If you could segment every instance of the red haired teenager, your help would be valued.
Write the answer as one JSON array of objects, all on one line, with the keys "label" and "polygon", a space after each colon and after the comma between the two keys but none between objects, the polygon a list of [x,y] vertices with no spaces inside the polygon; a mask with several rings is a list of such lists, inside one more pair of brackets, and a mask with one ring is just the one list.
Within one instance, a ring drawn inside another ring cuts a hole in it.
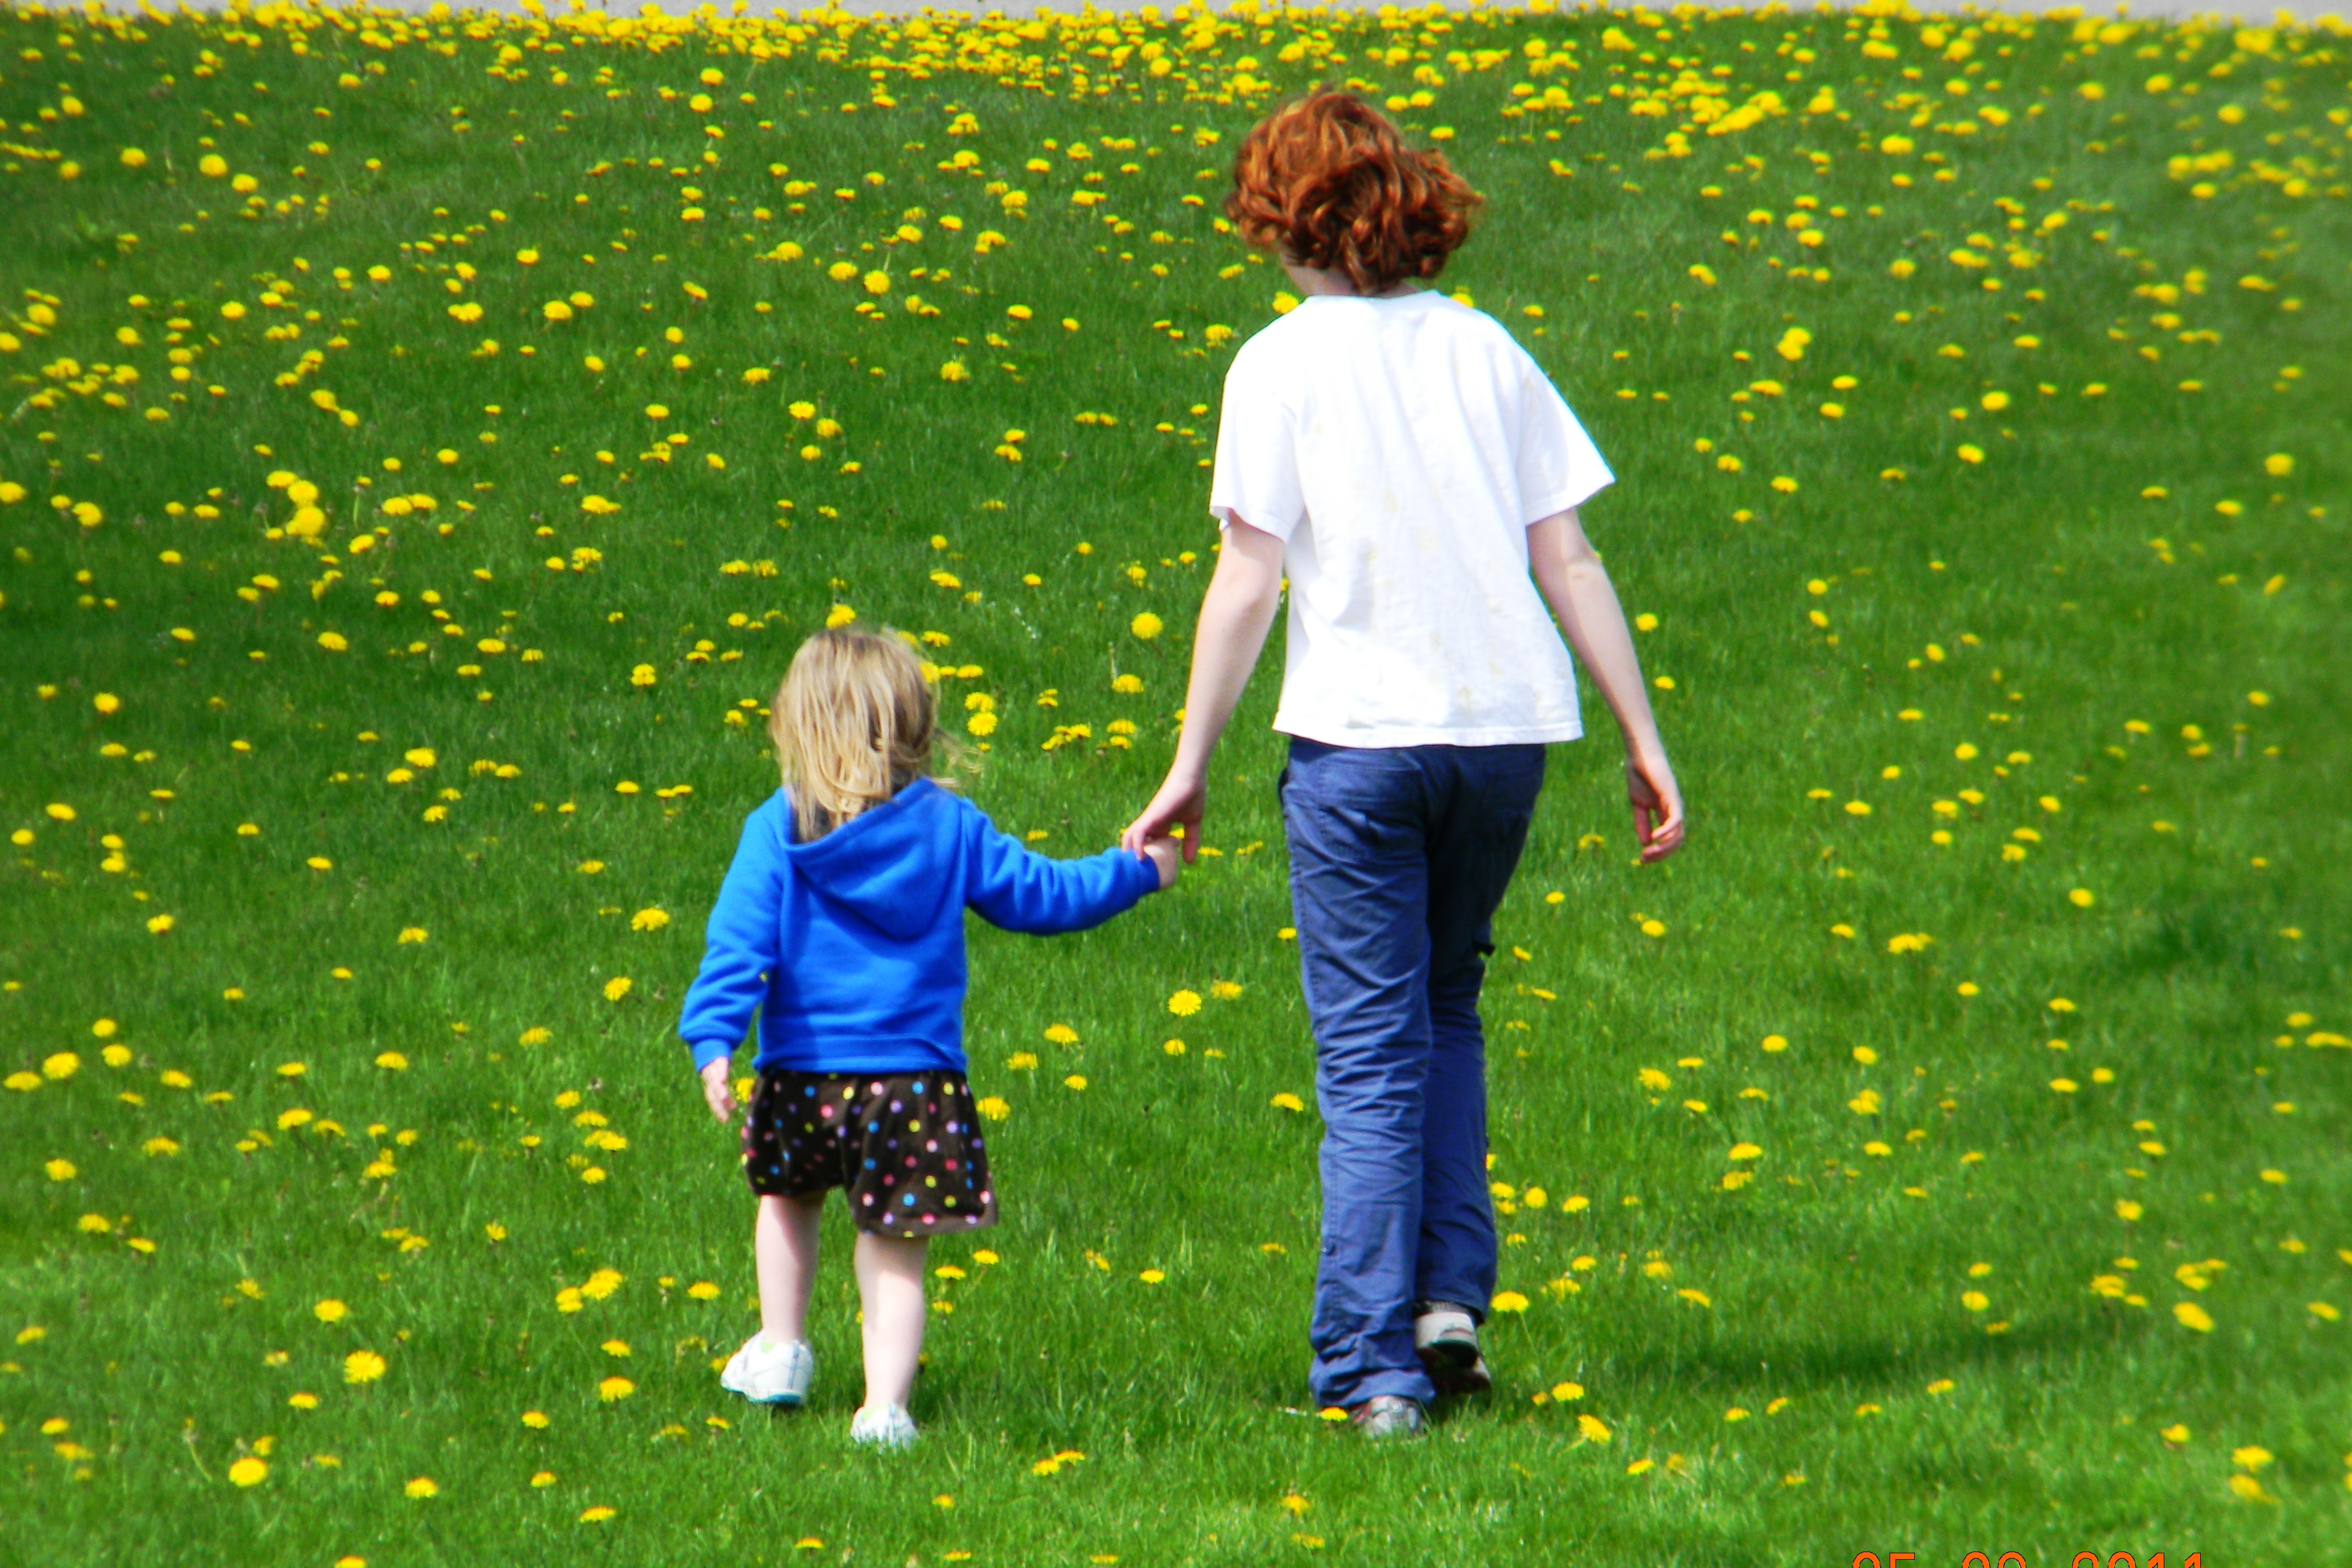
[{"label": "red haired teenager", "polygon": [[1210,758],[1254,666],[1288,577],[1287,650],[1276,729],[1290,737],[1279,789],[1322,1117],[1323,1243],[1310,1331],[1316,1402],[1348,1408],[1367,1437],[1418,1436],[1433,1395],[1488,1386],[1476,1332],[1496,1283],[1496,1238],[1486,1181],[1484,1042],[1476,1006],[1494,913],[1518,861],[1551,744],[1581,736],[1571,647],[1610,706],[1626,745],[1625,776],[1643,859],[1660,860],[1682,843],[1685,815],[1619,602],[1576,511],[1612,476],[1557,389],[1498,322],[1426,287],[1468,235],[1480,199],[1439,154],[1409,149],[1385,117],[1351,96],[1323,92],[1285,106],[1256,127],[1241,148],[1226,210],[1248,243],[1275,252],[1304,299],[1238,351],[1225,382],[1211,497],[1223,543],[1198,622],[1182,735],[1168,779],[1126,835],[1131,852],[1181,822],[1188,858],[1198,847]]}]

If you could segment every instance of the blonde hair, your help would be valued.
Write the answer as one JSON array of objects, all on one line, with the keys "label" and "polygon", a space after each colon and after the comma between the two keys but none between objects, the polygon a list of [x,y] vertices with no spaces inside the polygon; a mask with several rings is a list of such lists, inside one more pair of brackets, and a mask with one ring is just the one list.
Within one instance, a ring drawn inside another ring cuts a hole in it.
[{"label": "blonde hair", "polygon": [[769,727],[784,784],[791,793],[799,841],[811,841],[894,796],[930,769],[940,737],[936,731],[937,695],[918,657],[898,636],[844,627],[821,631],[802,643],[772,704]]}]

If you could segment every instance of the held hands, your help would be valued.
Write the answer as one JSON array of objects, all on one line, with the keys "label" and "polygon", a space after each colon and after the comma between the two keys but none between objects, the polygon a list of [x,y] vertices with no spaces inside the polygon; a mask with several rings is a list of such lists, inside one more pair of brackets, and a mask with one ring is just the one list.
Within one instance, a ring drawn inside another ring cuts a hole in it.
[{"label": "held hands", "polygon": [[1643,863],[1663,860],[1682,846],[1685,833],[1685,808],[1674,773],[1663,756],[1646,758],[1629,752],[1626,764],[1627,789]]},{"label": "held hands", "polygon": [[[1154,842],[1169,843],[1171,829],[1182,828],[1181,859],[1188,865],[1196,860],[1206,797],[1205,780],[1172,771],[1138,818],[1124,831],[1119,844],[1131,854],[1146,855]],[[1173,873],[1163,868],[1163,888],[1173,882]]]},{"label": "held hands", "polygon": [[1164,891],[1175,883],[1181,874],[1182,852],[1175,839],[1166,836],[1157,836],[1145,840],[1142,856],[1152,863],[1158,873],[1160,889]]},{"label": "held hands", "polygon": [[737,1108],[730,1080],[730,1058],[721,1057],[706,1065],[699,1073],[706,1102],[715,1119],[722,1124],[730,1123]]}]

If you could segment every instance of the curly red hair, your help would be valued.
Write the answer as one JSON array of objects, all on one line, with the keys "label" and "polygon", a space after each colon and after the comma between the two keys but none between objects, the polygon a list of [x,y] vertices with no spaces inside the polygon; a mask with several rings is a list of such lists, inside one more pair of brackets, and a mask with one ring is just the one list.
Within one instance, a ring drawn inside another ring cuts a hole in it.
[{"label": "curly red hair", "polygon": [[1252,129],[1236,155],[1233,188],[1223,206],[1246,242],[1307,267],[1344,272],[1360,295],[1381,295],[1406,279],[1433,279],[1466,237],[1482,199],[1437,152],[1409,149],[1387,117],[1352,95],[1327,90],[1286,104]]}]

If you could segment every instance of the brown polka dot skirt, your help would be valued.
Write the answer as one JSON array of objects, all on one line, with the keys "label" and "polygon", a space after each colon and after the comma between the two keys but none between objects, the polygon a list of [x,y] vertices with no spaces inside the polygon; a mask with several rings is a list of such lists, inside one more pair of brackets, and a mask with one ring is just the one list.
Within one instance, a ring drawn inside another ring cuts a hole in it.
[{"label": "brown polka dot skirt", "polygon": [[956,1073],[842,1074],[764,1070],[758,1077],[743,1128],[742,1166],[751,1189],[759,1195],[799,1197],[841,1187],[857,1228],[894,1238],[925,1237],[992,1226],[997,1218],[982,1136],[968,1081]]}]

